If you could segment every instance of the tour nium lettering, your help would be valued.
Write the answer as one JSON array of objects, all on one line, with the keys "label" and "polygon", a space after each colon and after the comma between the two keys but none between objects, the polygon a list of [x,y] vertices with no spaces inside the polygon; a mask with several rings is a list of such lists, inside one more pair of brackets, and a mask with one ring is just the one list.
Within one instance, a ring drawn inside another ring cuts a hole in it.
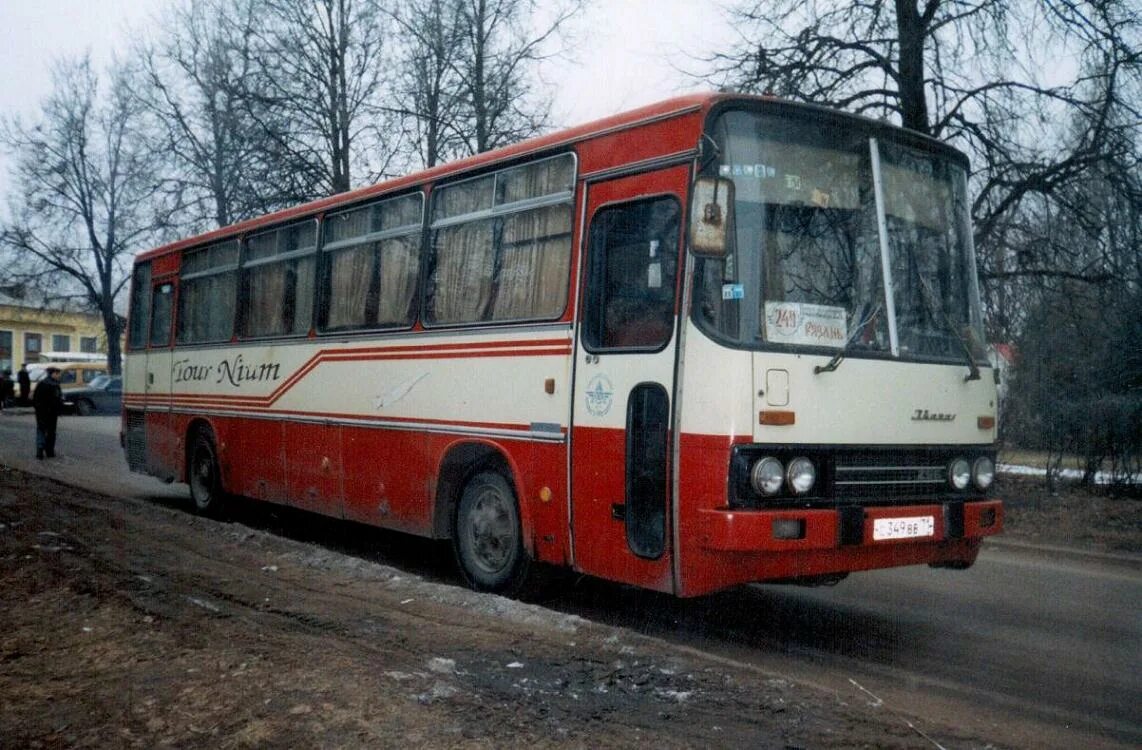
[{"label": "tour nium lettering", "polygon": [[228,383],[239,388],[245,383],[276,381],[280,379],[280,364],[274,363],[248,364],[240,353],[236,357],[224,359],[216,364],[201,364],[192,362],[189,358],[176,361],[172,365],[174,383],[211,381],[216,384]]},{"label": "tour nium lettering", "polygon": [[240,387],[243,382],[275,381],[279,379],[280,364],[276,363],[263,363],[259,365],[251,365],[244,363],[241,353],[232,360],[224,359],[218,364],[219,374],[216,382],[220,383],[225,380],[235,387]]}]

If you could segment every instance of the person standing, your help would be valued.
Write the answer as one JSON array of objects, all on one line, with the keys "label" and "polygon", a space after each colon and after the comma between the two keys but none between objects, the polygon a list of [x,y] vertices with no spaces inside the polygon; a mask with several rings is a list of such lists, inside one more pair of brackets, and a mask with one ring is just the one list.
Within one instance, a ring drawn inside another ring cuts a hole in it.
[{"label": "person standing", "polygon": [[19,390],[19,399],[18,403],[26,406],[29,401],[31,386],[30,374],[28,372],[26,363],[23,363],[17,373],[17,379]]},{"label": "person standing", "polygon": [[32,400],[36,418],[36,459],[54,458],[58,416],[62,410],[62,391],[59,379],[59,368],[48,366],[45,377],[37,384]]},{"label": "person standing", "polygon": [[11,377],[11,373],[9,369],[5,368],[0,373],[0,411],[12,405],[14,399],[15,387]]}]

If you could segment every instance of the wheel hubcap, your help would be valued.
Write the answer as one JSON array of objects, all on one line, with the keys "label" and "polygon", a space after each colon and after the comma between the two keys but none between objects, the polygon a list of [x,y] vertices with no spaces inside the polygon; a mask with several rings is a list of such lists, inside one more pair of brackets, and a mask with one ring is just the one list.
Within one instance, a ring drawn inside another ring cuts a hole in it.
[{"label": "wheel hubcap", "polygon": [[208,501],[212,484],[212,467],[210,457],[207,451],[200,449],[195,454],[194,468],[192,474],[194,493],[197,500],[201,503]]},{"label": "wheel hubcap", "polygon": [[495,572],[503,569],[509,561],[512,552],[514,539],[514,526],[505,500],[493,491],[485,491],[475,503],[470,516],[470,530],[469,537],[476,562],[488,572]]}]

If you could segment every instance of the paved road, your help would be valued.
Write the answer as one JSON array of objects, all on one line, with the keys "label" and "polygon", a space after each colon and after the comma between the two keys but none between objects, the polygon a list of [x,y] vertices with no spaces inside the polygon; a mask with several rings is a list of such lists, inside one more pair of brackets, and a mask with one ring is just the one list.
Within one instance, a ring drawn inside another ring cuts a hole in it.
[{"label": "paved road", "polygon": [[[1006,746],[1142,746],[1142,566],[1137,561],[1028,549],[1000,542],[987,545],[976,567],[964,572],[908,568],[855,575],[834,588],[808,589],[767,586],[746,587],[693,602],[590,581],[556,590],[546,605],[654,635],[681,648],[695,648],[784,677],[833,689],[841,702],[864,701],[915,723],[916,717],[959,726]],[[62,418],[59,460],[39,462],[33,458],[33,421],[29,415],[0,415],[0,462],[102,492],[149,498],[186,497],[186,487],[128,474],[119,446],[117,418]],[[918,746],[926,745],[920,724],[916,726]],[[398,567],[412,561],[413,556],[389,561]]]}]

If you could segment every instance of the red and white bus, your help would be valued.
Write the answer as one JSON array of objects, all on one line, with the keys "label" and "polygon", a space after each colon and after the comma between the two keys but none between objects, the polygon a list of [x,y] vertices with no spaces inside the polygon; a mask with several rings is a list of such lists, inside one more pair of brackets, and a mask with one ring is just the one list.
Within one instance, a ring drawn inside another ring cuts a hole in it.
[{"label": "red and white bus", "polygon": [[989,494],[995,466],[996,388],[984,347],[966,190],[967,159],[945,144],[890,126],[823,108],[721,93],[679,98],[170,244],[140,255],[133,270],[122,437],[131,469],[188,484],[197,509],[212,512],[227,495],[242,495],[428,537],[451,539],[464,580],[480,590],[513,591],[535,561],[687,597],[751,581],[832,582],[852,571],[913,564],[962,568],[975,561],[983,537],[1002,530],[1003,506]]}]

